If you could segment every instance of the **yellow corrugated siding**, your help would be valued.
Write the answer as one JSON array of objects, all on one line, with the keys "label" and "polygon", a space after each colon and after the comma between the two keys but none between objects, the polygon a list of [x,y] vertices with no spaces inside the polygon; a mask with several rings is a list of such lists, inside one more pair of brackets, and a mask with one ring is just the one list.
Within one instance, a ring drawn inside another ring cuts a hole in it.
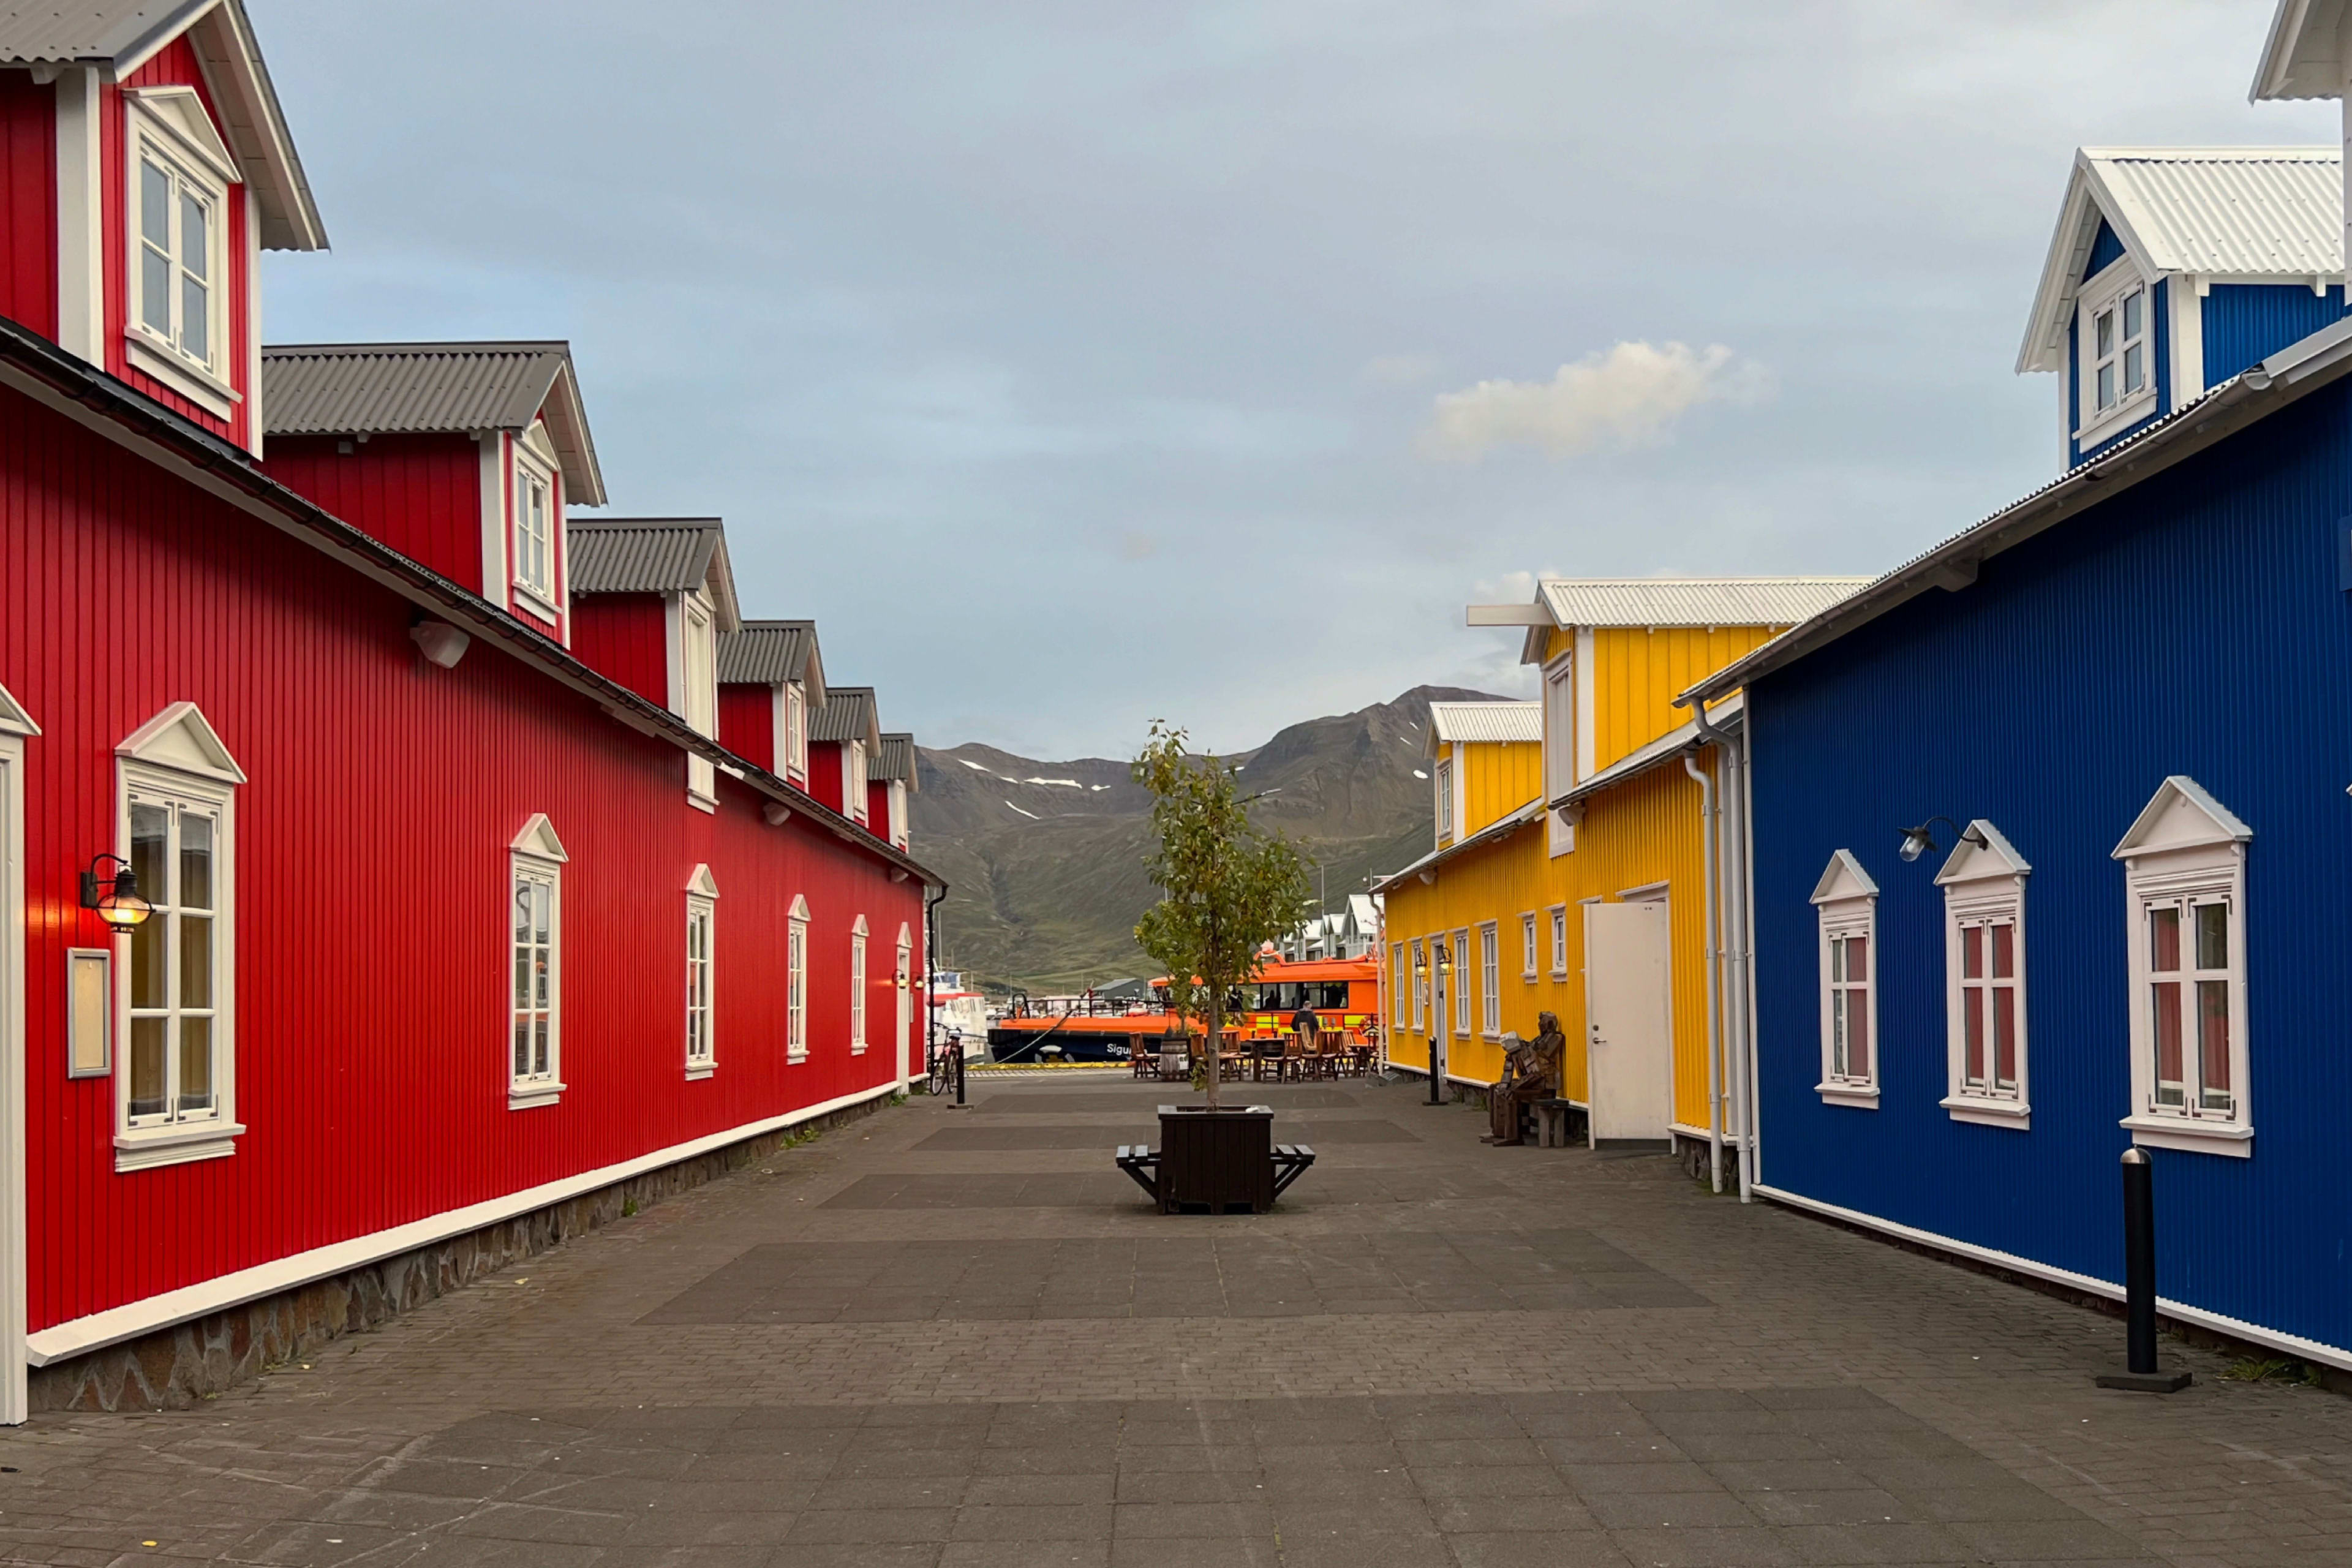
[{"label": "yellow corrugated siding", "polygon": [[1457,754],[1465,757],[1463,765],[1467,833],[1475,833],[1538,798],[1542,789],[1542,748],[1539,742],[1480,742],[1457,745]]},{"label": "yellow corrugated siding", "polygon": [[1727,626],[1711,628],[1599,627],[1593,634],[1594,768],[1603,768],[1689,721],[1689,712],[1674,705],[1675,695],[1772,637],[1779,628],[1760,626]]},{"label": "yellow corrugated siding", "polygon": [[[1478,969],[1477,927],[1495,921],[1500,939],[1502,1030],[1532,1037],[1538,1010],[1556,1011],[1571,1043],[1567,1059],[1568,1098],[1586,1098],[1581,900],[1616,900],[1626,889],[1667,883],[1672,954],[1671,1006],[1675,1057],[1675,1118],[1687,1126],[1707,1126],[1708,1050],[1704,931],[1703,847],[1699,786],[1674,761],[1589,801],[1574,852],[1552,858],[1540,819],[1494,845],[1481,847],[1439,867],[1434,886],[1410,879],[1386,895],[1386,921],[1391,947],[1406,944],[1409,986],[1411,942],[1468,929],[1472,978]],[[1474,989],[1471,1037],[1449,1034],[1451,1072],[1456,1077],[1490,1083],[1500,1074],[1501,1047],[1477,1034],[1481,1015]],[[1568,973],[1557,979],[1550,972],[1549,907],[1568,905]],[[1425,1036],[1409,1028],[1393,1031],[1391,1059],[1426,1070],[1429,1059]],[[1538,917],[1538,974],[1532,983],[1522,977],[1520,917],[1529,911]]]}]

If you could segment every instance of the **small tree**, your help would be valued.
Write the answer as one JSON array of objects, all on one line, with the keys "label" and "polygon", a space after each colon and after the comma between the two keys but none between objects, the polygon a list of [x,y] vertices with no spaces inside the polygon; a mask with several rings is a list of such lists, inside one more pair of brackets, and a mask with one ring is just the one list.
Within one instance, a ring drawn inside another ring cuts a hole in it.
[{"label": "small tree", "polygon": [[1233,773],[1215,755],[1189,753],[1184,731],[1154,720],[1147,745],[1132,765],[1133,778],[1152,795],[1157,848],[1148,862],[1149,875],[1164,895],[1135,928],[1136,942],[1169,973],[1171,995],[1182,1017],[1194,1009],[1206,1010],[1207,1106],[1214,1110],[1220,1099],[1216,1060],[1226,994],[1259,972],[1261,946],[1295,928],[1311,897],[1301,858],[1288,840],[1252,824]]}]

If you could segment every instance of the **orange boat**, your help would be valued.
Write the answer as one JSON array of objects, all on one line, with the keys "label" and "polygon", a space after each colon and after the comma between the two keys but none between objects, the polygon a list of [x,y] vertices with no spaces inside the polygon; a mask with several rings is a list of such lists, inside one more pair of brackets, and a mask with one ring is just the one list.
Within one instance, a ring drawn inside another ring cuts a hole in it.
[{"label": "orange boat", "polygon": [[[1046,1060],[1111,1061],[1127,1059],[1136,1041],[1157,1041],[1179,1028],[1164,975],[1152,983],[1153,1003],[1103,1002],[1086,995],[1061,1008],[1033,1006],[1020,997],[1013,1014],[997,1021],[989,1030],[990,1057],[998,1062]],[[1360,1030],[1379,1018],[1378,964],[1370,957],[1292,963],[1269,956],[1255,977],[1227,994],[1225,1024],[1246,1042],[1280,1039],[1293,1033],[1291,1019],[1303,1005],[1315,1010],[1325,1031]],[[1202,1033],[1203,1020],[1191,1020],[1190,1033]]]}]

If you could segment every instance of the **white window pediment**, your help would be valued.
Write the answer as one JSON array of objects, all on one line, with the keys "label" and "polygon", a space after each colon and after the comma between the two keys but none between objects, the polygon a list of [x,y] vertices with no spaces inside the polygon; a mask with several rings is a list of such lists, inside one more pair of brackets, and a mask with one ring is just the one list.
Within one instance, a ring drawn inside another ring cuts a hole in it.
[{"label": "white window pediment", "polygon": [[173,85],[124,89],[124,96],[151,117],[155,127],[165,132],[180,152],[200,163],[209,174],[227,184],[244,183],[236,158],[224,142],[194,87]]},{"label": "white window pediment", "polygon": [[713,877],[707,864],[698,864],[687,880],[686,891],[699,897],[716,900],[719,896],[719,892]]},{"label": "white window pediment", "polygon": [[0,734],[27,736],[38,736],[41,732],[40,728],[4,686],[0,686]]},{"label": "white window pediment", "polygon": [[1819,906],[1855,900],[1874,900],[1881,889],[1849,850],[1842,848],[1835,851],[1810,899],[1812,904]]},{"label": "white window pediment", "polygon": [[509,844],[512,850],[560,863],[568,863],[568,857],[546,814],[539,813],[532,816]]},{"label": "white window pediment", "polygon": [[854,921],[852,929],[853,934],[862,937],[869,934],[868,925],[866,918],[861,912]]},{"label": "white window pediment", "polygon": [[2186,775],[2172,775],[2165,780],[2112,853],[2114,858],[2133,861],[2153,856],[2200,850],[2225,855],[2252,837],[2252,830],[2195,781]]},{"label": "white window pediment", "polygon": [[560,458],[548,434],[543,421],[536,419],[519,439],[518,444],[542,461],[551,473],[560,468]]},{"label": "white window pediment", "polygon": [[790,908],[788,918],[794,921],[806,921],[811,918],[809,908],[803,895],[795,894]]},{"label": "white window pediment", "polygon": [[2032,868],[1991,823],[1981,818],[1971,821],[1967,831],[1933,880],[1937,886],[1949,888],[1965,883],[2021,879],[2030,873]]},{"label": "white window pediment", "polygon": [[246,784],[247,777],[219,736],[193,702],[182,700],[171,704],[118,745],[117,756],[234,784]]}]

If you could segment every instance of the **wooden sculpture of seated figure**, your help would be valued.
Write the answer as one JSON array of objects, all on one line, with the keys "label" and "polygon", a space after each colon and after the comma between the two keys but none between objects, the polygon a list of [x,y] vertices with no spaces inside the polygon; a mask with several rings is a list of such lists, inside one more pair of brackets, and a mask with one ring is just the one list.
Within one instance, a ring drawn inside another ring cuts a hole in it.
[{"label": "wooden sculpture of seated figure", "polygon": [[1565,1042],[1555,1015],[1547,1011],[1538,1014],[1538,1034],[1533,1041],[1520,1043],[1515,1036],[1505,1036],[1506,1056],[1503,1077],[1490,1092],[1491,1133],[1487,1141],[1499,1145],[1521,1143],[1521,1108],[1559,1096]]}]

